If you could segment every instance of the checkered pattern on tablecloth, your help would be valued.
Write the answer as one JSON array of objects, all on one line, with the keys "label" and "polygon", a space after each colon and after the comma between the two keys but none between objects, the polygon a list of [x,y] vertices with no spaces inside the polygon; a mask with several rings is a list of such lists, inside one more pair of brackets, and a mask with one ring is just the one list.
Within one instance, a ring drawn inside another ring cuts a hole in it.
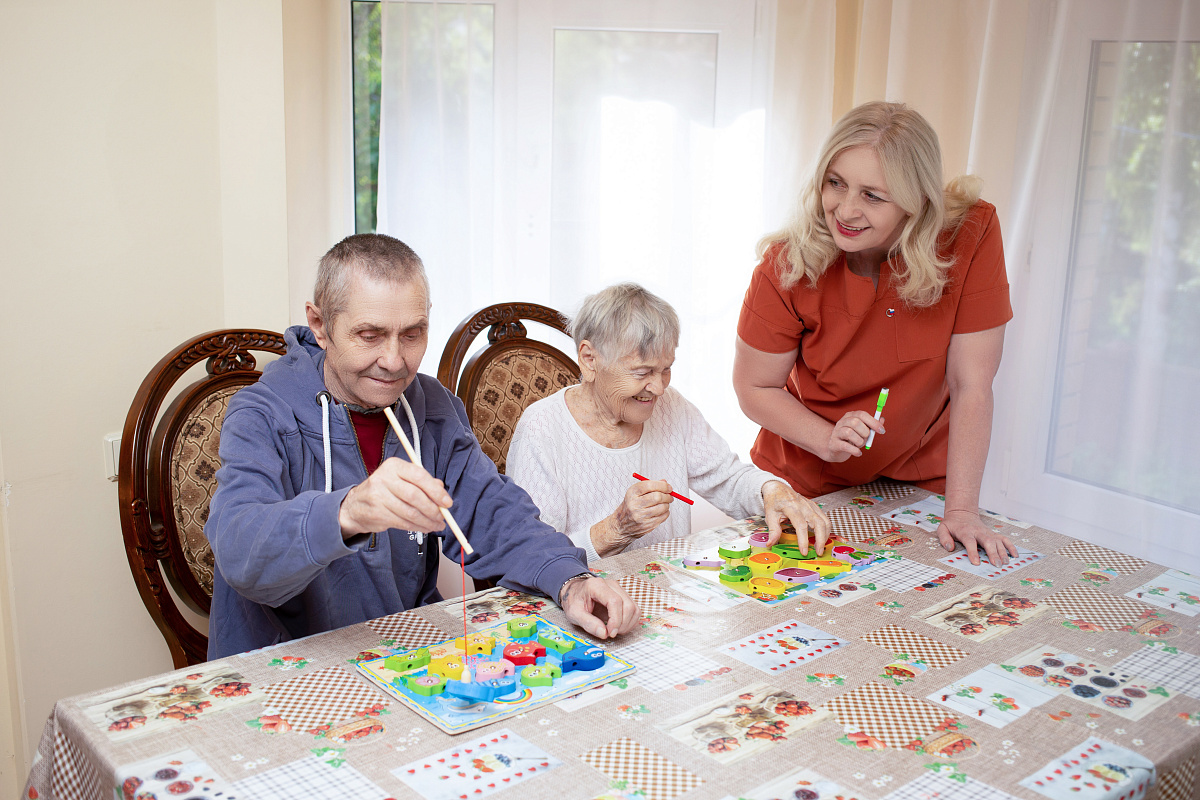
[{"label": "checkered pattern on tablecloth", "polygon": [[394,640],[394,647],[409,649],[426,646],[440,642],[447,638],[447,634],[410,610],[367,621],[366,625],[385,639]]},{"label": "checkered pattern on tablecloth", "polygon": [[307,800],[343,800],[348,797],[357,800],[382,800],[389,795],[348,764],[343,763],[335,768],[312,755],[246,778],[232,784],[230,793],[238,798],[253,798],[257,800],[292,800],[303,797]]},{"label": "checkered pattern on tablecloth", "polygon": [[650,545],[650,549],[658,553],[666,559],[679,558],[690,553],[695,548],[695,544],[689,540],[680,538],[660,542]]},{"label": "checkered pattern on tablecloth", "polygon": [[1193,756],[1173,770],[1167,773],[1159,775],[1158,787],[1160,800],[1190,800],[1193,796],[1192,791],[1196,776],[1196,758]]},{"label": "checkered pattern on tablecloth", "polygon": [[946,573],[944,569],[932,567],[906,558],[896,560],[890,559],[877,563],[854,575],[858,581],[872,583],[897,592],[904,592],[940,577]]},{"label": "checkered pattern on tablecloth", "polygon": [[305,732],[324,724],[335,724],[347,720],[370,707],[390,704],[388,697],[338,665],[263,688],[270,699],[269,705],[297,731]]},{"label": "checkered pattern on tablecloth", "polygon": [[882,800],[930,800],[930,798],[954,798],[954,800],[1015,800],[1012,795],[968,776],[963,783],[932,773],[927,773],[885,796]]},{"label": "checkered pattern on tablecloth", "polygon": [[1149,606],[1127,598],[1111,595],[1087,585],[1071,585],[1048,596],[1043,601],[1070,620],[1080,619],[1100,626],[1109,631],[1117,630],[1126,625],[1134,625],[1151,610]]},{"label": "checkered pattern on tablecloth", "polygon": [[1143,680],[1157,682],[1170,689],[1196,699],[1200,699],[1200,657],[1186,652],[1171,653],[1165,652],[1162,648],[1146,646],[1133,653],[1114,665],[1114,670],[1137,676]]},{"label": "checkered pattern on tablecloth", "polygon": [[687,681],[720,669],[722,664],[681,646],[667,646],[648,639],[641,639],[615,652],[619,656],[638,668],[633,677],[637,686],[654,693],[683,684]]},{"label": "checkered pattern on tablecloth", "polygon": [[649,583],[635,576],[626,576],[618,579],[618,582],[638,605],[644,615],[652,615],[661,611],[666,606],[671,604],[670,593],[660,587]]},{"label": "checkered pattern on tablecloth", "polygon": [[52,795],[61,800],[83,800],[87,798],[100,797],[103,793],[100,788],[98,777],[89,761],[80,754],[67,736],[56,725],[51,780]]},{"label": "checkered pattern on tablecloth", "polygon": [[934,705],[875,682],[869,682],[845,694],[834,698],[824,706],[838,716],[839,722],[879,740],[889,747],[900,748],[918,739],[925,739],[948,719],[957,721],[957,717]]},{"label": "checkered pattern on tablecloth", "polygon": [[850,507],[830,509],[827,513],[830,519],[832,536],[851,543],[862,543],[889,532],[906,532],[901,526],[892,521],[876,516],[862,513]]},{"label": "checkered pattern on tablecloth", "polygon": [[934,668],[942,668],[969,655],[968,653],[895,624],[890,624],[859,638],[865,641],[888,650],[895,654],[905,654],[912,658],[919,659]]},{"label": "checkered pattern on tablecloth", "polygon": [[1077,540],[1057,551],[1058,555],[1065,556],[1089,564],[1095,564],[1101,567],[1112,569],[1121,574],[1132,574],[1149,565],[1146,561],[1084,541]]},{"label": "checkered pattern on tablecloth", "polygon": [[627,781],[630,789],[642,789],[647,800],[669,800],[704,783],[702,779],[627,736],[580,755],[580,759],[615,781]]},{"label": "checkered pattern on tablecloth", "polygon": [[854,490],[855,496],[868,495],[881,497],[885,499],[897,499],[908,496],[915,491],[915,487],[909,484],[880,480],[867,484],[861,485]]}]

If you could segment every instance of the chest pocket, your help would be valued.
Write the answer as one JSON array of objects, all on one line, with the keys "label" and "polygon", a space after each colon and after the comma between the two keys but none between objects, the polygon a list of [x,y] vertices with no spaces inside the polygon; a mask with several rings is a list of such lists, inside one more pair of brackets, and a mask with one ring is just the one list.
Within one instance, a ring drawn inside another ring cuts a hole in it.
[{"label": "chest pocket", "polygon": [[896,339],[897,357],[900,362],[910,362],[944,357],[947,353],[954,325],[954,307],[948,302],[942,302],[932,308],[920,309],[910,309],[902,306],[896,307],[892,318]]}]

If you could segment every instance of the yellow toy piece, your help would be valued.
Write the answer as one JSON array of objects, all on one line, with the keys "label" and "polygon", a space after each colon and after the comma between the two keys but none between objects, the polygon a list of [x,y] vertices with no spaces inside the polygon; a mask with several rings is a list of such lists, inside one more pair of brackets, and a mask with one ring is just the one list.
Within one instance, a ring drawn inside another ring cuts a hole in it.
[{"label": "yellow toy piece", "polygon": [[749,582],[749,592],[776,597],[782,596],[788,590],[788,584],[772,577],[754,577]]},{"label": "yellow toy piece", "polygon": [[801,563],[804,568],[815,570],[824,578],[851,571],[851,565],[841,561],[833,560],[806,560]]},{"label": "yellow toy piece", "polygon": [[495,646],[495,639],[491,636],[487,634],[477,632],[469,634],[464,637],[460,637],[455,640],[455,646],[466,655],[490,654]]},{"label": "yellow toy piece", "polygon": [[430,674],[438,674],[448,680],[459,680],[465,667],[463,659],[460,655],[451,655],[443,658],[431,660],[427,672]]}]

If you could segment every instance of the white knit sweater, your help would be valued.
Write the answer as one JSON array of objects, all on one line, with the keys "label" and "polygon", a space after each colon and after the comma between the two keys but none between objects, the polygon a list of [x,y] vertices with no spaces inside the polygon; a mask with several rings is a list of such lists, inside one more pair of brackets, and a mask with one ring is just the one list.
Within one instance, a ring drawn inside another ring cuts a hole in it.
[{"label": "white knit sweater", "polygon": [[[587,552],[588,561],[599,558],[589,535],[591,526],[617,510],[636,472],[652,480],[665,479],[675,492],[685,496],[700,495],[731,517],[740,518],[763,513],[762,486],[777,477],[739,460],[722,437],[709,426],[697,408],[674,389],[668,388],[643,428],[640,440],[627,448],[609,449],[591,439],[576,422],[566,405],[566,388],[527,407],[518,421],[507,458],[507,474],[523,487],[541,510],[541,520],[564,533]],[[690,506],[678,500],[673,501],[667,521],[626,548],[634,549],[690,534]]]}]

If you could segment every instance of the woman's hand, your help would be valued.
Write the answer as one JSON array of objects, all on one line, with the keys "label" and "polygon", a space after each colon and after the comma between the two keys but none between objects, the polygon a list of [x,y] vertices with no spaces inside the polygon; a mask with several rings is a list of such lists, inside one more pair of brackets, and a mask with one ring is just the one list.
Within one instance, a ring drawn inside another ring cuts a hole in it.
[{"label": "woman's hand", "polygon": [[622,551],[634,541],[649,533],[668,519],[670,505],[674,499],[671,494],[671,487],[665,480],[638,481],[628,488],[621,503],[613,513],[591,528],[592,541],[598,555],[604,557]]},{"label": "woman's hand", "polygon": [[797,534],[797,546],[803,553],[808,549],[808,532],[811,527],[813,534],[813,546],[818,553],[823,552],[826,543],[830,537],[830,522],[828,517],[816,503],[795,492],[791,487],[781,481],[771,481],[763,485],[764,512],[770,535],[768,546],[776,544],[782,534],[782,520],[786,519],[791,522]]},{"label": "woman's hand", "polygon": [[997,567],[1007,564],[1010,555],[1015,558],[1018,554],[1018,548],[1009,538],[991,530],[981,522],[978,513],[963,511],[947,511],[942,523],[938,526],[936,534],[944,549],[953,553],[957,541],[962,543],[973,566],[980,563],[979,551],[983,551],[992,565]]},{"label": "woman's hand", "polygon": [[818,453],[825,462],[838,463],[863,454],[863,448],[872,430],[877,434],[885,434],[883,418],[876,420],[872,414],[862,410],[858,410],[847,413],[833,425],[824,453]]}]

